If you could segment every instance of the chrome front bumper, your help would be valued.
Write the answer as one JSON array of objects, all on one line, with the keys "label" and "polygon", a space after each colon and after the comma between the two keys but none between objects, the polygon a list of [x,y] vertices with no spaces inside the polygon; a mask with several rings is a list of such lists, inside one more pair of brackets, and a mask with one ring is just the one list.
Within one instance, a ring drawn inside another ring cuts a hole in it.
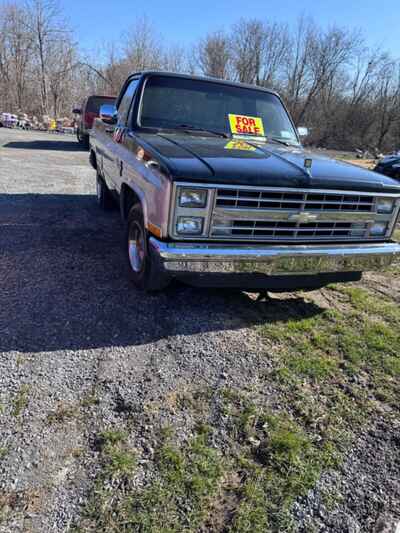
[{"label": "chrome front bumper", "polygon": [[227,245],[200,243],[165,243],[151,237],[149,241],[151,252],[161,271],[173,277],[179,277],[183,274],[195,273],[204,274],[263,274],[277,276],[299,276],[328,273],[351,272],[358,272],[372,270],[381,270],[389,266],[396,258],[400,258],[400,244],[393,242],[338,245],[292,245],[288,246],[276,245],[239,245],[235,244]]}]

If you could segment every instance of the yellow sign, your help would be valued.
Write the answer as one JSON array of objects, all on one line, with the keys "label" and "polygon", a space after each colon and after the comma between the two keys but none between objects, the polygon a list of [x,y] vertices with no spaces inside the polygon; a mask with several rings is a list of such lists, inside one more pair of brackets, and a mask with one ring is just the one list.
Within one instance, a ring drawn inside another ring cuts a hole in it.
[{"label": "yellow sign", "polygon": [[229,119],[231,131],[234,134],[240,134],[249,135],[260,136],[264,137],[264,130],[262,118],[231,114],[229,114]]},{"label": "yellow sign", "polygon": [[233,140],[229,142],[225,145],[225,149],[233,150],[252,151],[256,151],[256,147],[253,146],[241,140]]}]

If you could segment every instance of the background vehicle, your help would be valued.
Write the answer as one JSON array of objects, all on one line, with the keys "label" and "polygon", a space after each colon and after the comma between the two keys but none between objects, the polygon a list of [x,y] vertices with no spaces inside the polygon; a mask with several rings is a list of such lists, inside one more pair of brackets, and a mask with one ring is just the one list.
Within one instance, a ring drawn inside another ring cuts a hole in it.
[{"label": "background vehicle", "polygon": [[143,72],[128,78],[116,103],[116,110],[108,105],[102,107],[92,133],[90,160],[97,172],[97,197],[100,205],[107,210],[117,200],[126,228],[126,254],[131,279],[140,289],[161,290],[174,278],[195,285],[238,287],[242,289],[280,291],[318,288],[330,283],[360,280],[363,270],[380,270],[400,254],[400,245],[391,240],[400,208],[400,185],[391,179],[358,167],[306,152],[300,143],[298,133],[278,94],[266,89],[226,81],[158,72]]},{"label": "background vehicle", "polygon": [[79,116],[77,127],[77,137],[79,142],[83,147],[88,148],[89,146],[89,135],[93,125],[94,119],[99,116],[99,111],[102,104],[114,104],[116,98],[112,96],[104,96],[92,95],[86,99],[81,108],[76,108],[72,111]]},{"label": "background vehicle", "polygon": [[400,153],[390,155],[383,158],[379,161],[374,170],[380,173],[393,178],[400,181]]},{"label": "background vehicle", "polygon": [[1,118],[0,116],[3,127],[5,127],[12,128],[16,126],[18,119],[17,115],[9,113],[2,113]]}]

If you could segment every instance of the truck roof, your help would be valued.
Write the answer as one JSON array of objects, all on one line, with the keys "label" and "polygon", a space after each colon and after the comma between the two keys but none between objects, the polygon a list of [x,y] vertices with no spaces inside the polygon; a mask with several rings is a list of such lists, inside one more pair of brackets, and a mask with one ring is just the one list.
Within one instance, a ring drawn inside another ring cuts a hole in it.
[{"label": "truck roof", "polygon": [[279,97],[279,94],[275,91],[268,88],[257,85],[251,84],[247,84],[239,82],[217,78],[186,74],[179,73],[166,71],[154,70],[145,70],[131,73],[129,77],[130,78],[137,76],[146,77],[152,75],[173,77],[185,79],[189,79],[201,81],[206,81],[216,83],[223,85],[235,86],[255,90],[259,90],[274,94]]}]

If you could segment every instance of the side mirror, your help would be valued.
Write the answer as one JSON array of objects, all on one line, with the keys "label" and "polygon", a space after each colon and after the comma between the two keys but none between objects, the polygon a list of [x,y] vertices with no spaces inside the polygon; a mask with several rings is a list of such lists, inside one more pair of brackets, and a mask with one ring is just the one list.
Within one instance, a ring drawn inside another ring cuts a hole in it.
[{"label": "side mirror", "polygon": [[304,137],[308,136],[309,132],[308,128],[304,127],[298,127],[297,130],[298,134],[300,137]]},{"label": "side mirror", "polygon": [[105,123],[110,125],[114,125],[117,123],[116,108],[114,105],[107,104],[103,104],[100,108],[99,115],[100,119]]},{"label": "side mirror", "polygon": [[82,110],[78,108],[74,108],[72,112],[74,113],[72,114],[76,114],[80,115],[82,112]]}]

